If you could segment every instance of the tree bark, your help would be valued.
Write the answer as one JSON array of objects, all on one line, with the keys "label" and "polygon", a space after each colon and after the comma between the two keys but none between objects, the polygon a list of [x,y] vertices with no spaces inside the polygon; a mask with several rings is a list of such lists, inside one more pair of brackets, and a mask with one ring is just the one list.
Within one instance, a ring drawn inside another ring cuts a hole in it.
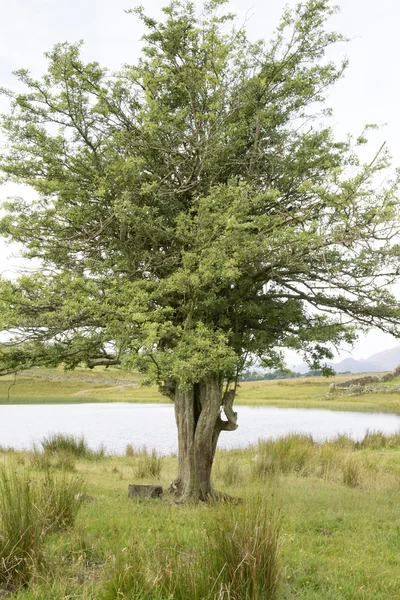
[{"label": "tree bark", "polygon": [[[177,386],[174,393],[175,413],[178,435],[178,477],[171,485],[171,489],[182,503],[189,500],[196,501],[200,500],[205,501],[217,496],[211,485],[211,472],[219,436],[222,430],[233,430],[237,428],[237,415],[232,408],[235,392],[232,390],[222,394],[223,376],[218,373],[210,373],[203,380],[191,387]],[[221,418],[221,409],[225,414],[226,420]]]}]

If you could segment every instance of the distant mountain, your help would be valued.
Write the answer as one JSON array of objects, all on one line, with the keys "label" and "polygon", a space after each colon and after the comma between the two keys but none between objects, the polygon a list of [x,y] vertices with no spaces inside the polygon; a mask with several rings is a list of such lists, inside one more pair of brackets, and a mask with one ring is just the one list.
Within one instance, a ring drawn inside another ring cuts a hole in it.
[{"label": "distant mountain", "polygon": [[[400,345],[395,347],[372,355],[366,359],[357,360],[352,358],[346,358],[338,363],[328,362],[328,365],[333,367],[337,373],[348,371],[352,373],[375,372],[390,371],[395,369],[400,363]],[[307,364],[303,363],[296,366],[291,370],[304,374],[310,369]]]}]

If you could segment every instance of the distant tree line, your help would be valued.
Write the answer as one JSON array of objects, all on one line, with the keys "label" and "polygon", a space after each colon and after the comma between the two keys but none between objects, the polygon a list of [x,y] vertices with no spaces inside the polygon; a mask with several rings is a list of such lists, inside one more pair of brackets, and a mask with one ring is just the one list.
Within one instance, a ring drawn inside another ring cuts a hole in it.
[{"label": "distant tree line", "polygon": [[[302,373],[291,371],[287,371],[277,370],[269,372],[263,373],[252,371],[247,371],[241,376],[240,381],[259,381],[268,380],[287,379],[303,377],[313,377],[322,376],[322,370],[310,370],[307,372],[302,374]],[[339,375],[344,374],[349,374],[351,371],[346,371],[338,373]]]},{"label": "distant tree line", "polygon": [[262,373],[254,371],[248,371],[244,372],[240,379],[242,381],[255,381],[270,380],[281,379],[296,378],[304,376],[301,373],[290,371],[275,370],[277,371],[274,371]]}]

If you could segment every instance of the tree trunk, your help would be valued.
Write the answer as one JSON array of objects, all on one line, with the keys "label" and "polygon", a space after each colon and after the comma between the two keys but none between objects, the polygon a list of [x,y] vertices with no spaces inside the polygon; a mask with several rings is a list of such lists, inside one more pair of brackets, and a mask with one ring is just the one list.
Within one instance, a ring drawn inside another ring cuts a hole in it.
[{"label": "tree trunk", "polygon": [[[212,373],[190,388],[177,387],[174,394],[175,414],[178,432],[178,475],[176,480],[171,484],[171,488],[182,502],[189,500],[207,500],[216,496],[211,486],[211,472],[219,435],[222,430],[233,430],[237,428],[237,415],[232,409],[234,390],[222,394],[223,378],[221,374]],[[221,408],[223,409],[227,420],[221,419]]]}]

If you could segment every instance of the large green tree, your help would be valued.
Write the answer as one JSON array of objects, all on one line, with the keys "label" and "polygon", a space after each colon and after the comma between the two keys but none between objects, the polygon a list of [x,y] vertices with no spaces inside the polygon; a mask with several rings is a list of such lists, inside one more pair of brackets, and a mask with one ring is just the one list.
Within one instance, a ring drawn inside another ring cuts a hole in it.
[{"label": "large green tree", "polygon": [[239,373],[257,355],[267,366],[281,366],[280,347],[299,349],[315,368],[331,353],[332,345],[354,340],[357,324],[398,334],[399,304],[386,289],[399,273],[397,175],[379,186],[381,171],[390,165],[384,147],[366,164],[360,164],[351,139],[338,143],[323,119],[325,93],[342,75],[345,64],[337,66],[325,58],[326,49],[343,38],[326,30],[326,21],[333,11],[328,0],[309,0],[286,12],[271,43],[250,42],[244,28],[234,29],[231,15],[223,13],[225,0],[208,0],[199,12],[192,3],[176,0],[164,9],[164,19],[159,23],[140,10],[134,11],[147,27],[140,60],[113,75],[95,63],[82,62],[79,45],[59,44],[48,55],[48,72],[38,81],[23,69],[17,73],[27,92],[10,96],[12,110],[2,121],[8,144],[0,162],[5,179],[32,186],[38,198],[31,204],[18,197],[5,204],[6,213],[1,222],[1,235],[24,246],[24,257],[37,260],[42,267],[13,281],[1,280],[2,374],[36,365],[119,364],[142,371],[174,400],[179,444],[178,476],[172,487],[181,499],[204,499],[214,494],[209,480],[219,433],[238,427],[233,405]]}]

